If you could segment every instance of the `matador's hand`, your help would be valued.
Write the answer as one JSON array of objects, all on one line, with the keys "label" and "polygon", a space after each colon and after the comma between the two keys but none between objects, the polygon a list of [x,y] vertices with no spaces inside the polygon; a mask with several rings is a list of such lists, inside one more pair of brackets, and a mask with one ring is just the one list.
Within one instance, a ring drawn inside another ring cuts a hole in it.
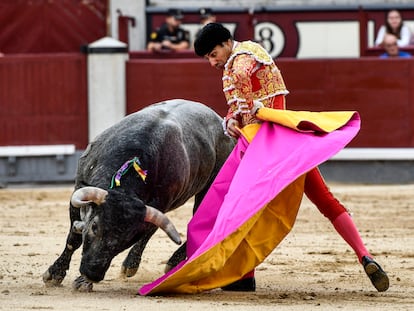
[{"label": "matador's hand", "polygon": [[240,129],[239,131],[240,126],[239,122],[235,119],[231,118],[227,121],[227,131],[229,135],[235,138],[238,138],[240,135]]}]

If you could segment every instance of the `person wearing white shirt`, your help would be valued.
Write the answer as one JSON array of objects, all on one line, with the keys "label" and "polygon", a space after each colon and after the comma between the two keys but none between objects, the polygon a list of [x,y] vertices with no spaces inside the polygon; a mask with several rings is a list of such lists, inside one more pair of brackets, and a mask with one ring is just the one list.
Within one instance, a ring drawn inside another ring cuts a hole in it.
[{"label": "person wearing white shirt", "polygon": [[396,10],[392,10],[387,13],[387,17],[385,25],[382,25],[379,30],[375,42],[375,46],[381,46],[383,42],[385,34],[387,33],[395,35],[398,39],[397,43],[399,47],[403,47],[409,45],[411,37],[411,32],[408,26],[404,25],[400,12]]}]

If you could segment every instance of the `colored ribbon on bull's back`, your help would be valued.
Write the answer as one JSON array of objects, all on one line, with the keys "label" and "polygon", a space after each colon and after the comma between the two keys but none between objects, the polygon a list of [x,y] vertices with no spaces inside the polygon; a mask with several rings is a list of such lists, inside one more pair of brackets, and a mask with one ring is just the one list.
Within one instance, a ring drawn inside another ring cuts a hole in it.
[{"label": "colored ribbon on bull's back", "polygon": [[260,125],[256,124],[243,127],[243,134],[215,180],[188,226],[187,241],[187,258],[176,267],[153,282],[142,286],[138,293],[145,295],[168,293],[195,293],[224,286],[237,280],[260,264],[284,238],[293,227],[303,194],[304,180],[306,172],[327,160],[347,145],[358,132],[360,127],[359,115],[355,112],[300,112],[262,108],[258,112],[257,116],[266,122]]}]

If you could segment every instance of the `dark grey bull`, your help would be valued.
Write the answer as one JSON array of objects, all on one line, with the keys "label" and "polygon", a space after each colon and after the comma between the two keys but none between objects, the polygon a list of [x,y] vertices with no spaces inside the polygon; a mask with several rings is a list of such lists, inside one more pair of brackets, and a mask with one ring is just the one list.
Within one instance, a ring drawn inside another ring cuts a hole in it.
[{"label": "dark grey bull", "polygon": [[[177,208],[194,196],[194,210],[198,207],[202,199],[234,145],[234,141],[223,134],[221,119],[213,110],[199,103],[177,99],[152,105],[126,117],[118,123],[106,130],[91,143],[79,160],[75,184],[75,190],[70,201],[70,214],[71,228],[68,234],[64,251],[42,276],[46,285],[56,285],[62,282],[69,267],[72,255],[83,243],[83,250],[80,268],[81,276],[75,280],[73,286],[79,290],[92,290],[92,282],[101,282],[112,260],[116,255],[132,246],[122,265],[122,273],[128,276],[134,275],[139,267],[142,253],[147,243],[159,226],[176,242],[180,244],[180,237],[164,213]],[[171,257],[167,266],[174,266],[185,257],[185,243]],[[119,170],[120,186],[114,184],[114,175]],[[136,171],[132,165],[132,159],[138,159],[136,162],[141,170]],[[147,170],[147,175],[139,173]]]}]

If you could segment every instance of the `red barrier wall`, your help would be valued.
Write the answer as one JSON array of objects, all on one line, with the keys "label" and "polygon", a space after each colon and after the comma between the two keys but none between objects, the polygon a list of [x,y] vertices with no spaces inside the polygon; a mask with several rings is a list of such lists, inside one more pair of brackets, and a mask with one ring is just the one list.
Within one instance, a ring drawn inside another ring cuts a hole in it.
[{"label": "red barrier wall", "polygon": [[[300,60],[281,58],[276,61],[281,70],[290,93],[287,98],[288,108],[294,110],[328,111],[337,110],[356,110],[361,114],[362,126],[360,133],[350,146],[355,147],[414,147],[414,90],[413,86],[414,76],[414,61],[401,59],[393,60],[385,60],[376,58],[315,60]],[[184,98],[203,102],[224,116],[226,108],[221,82],[221,72],[211,68],[204,59],[170,59],[166,60],[144,59],[132,59],[127,64],[127,112],[131,113],[151,103],[171,98]]]},{"label": "red barrier wall", "polygon": [[107,34],[107,18],[108,0],[93,0],[83,1],[61,0],[57,1],[43,0],[14,0],[12,1],[0,1],[0,51],[6,54],[23,53],[79,52],[81,46],[95,41],[103,37]]},{"label": "red barrier wall", "polygon": [[414,91],[413,87],[414,75],[414,60],[382,60],[375,58],[367,59],[335,60],[314,60],[302,61],[284,60],[277,63],[282,71],[291,94],[287,97],[288,106],[295,110],[312,110],[316,111],[327,110],[355,110],[360,113],[362,120],[361,131],[351,145],[355,147],[414,147]]},{"label": "red barrier wall", "polygon": [[75,144],[78,149],[84,149],[87,144],[88,129],[87,102],[86,59],[85,55],[78,53],[76,54],[53,54],[9,56],[0,58],[0,145]]},{"label": "red barrier wall", "polygon": [[[362,131],[350,145],[354,147],[414,147],[414,61],[409,59],[384,60],[375,57],[359,59],[300,60],[285,58],[278,59],[277,63],[283,74],[290,93],[287,97],[288,108],[295,110],[327,111],[331,110],[357,110],[362,115]],[[77,149],[85,149],[88,139],[88,127],[86,65],[86,56],[79,53],[74,54],[53,54],[8,56],[0,59],[0,145],[75,144]],[[127,62],[126,93],[128,114],[156,102],[173,98],[184,98],[202,102],[208,105],[224,116],[227,109],[222,91],[221,72],[213,68],[204,60],[198,58],[186,59],[145,59],[143,54],[141,59],[132,59]]]},{"label": "red barrier wall", "polygon": [[167,60],[148,59],[144,60],[132,60],[127,63],[127,113],[131,113],[152,103],[168,99],[177,98],[189,99],[202,102],[212,107],[217,111],[223,113],[226,111],[222,105],[224,101],[224,95],[222,94],[221,77],[221,73],[209,67],[205,61],[201,61],[197,59],[183,59]]}]

